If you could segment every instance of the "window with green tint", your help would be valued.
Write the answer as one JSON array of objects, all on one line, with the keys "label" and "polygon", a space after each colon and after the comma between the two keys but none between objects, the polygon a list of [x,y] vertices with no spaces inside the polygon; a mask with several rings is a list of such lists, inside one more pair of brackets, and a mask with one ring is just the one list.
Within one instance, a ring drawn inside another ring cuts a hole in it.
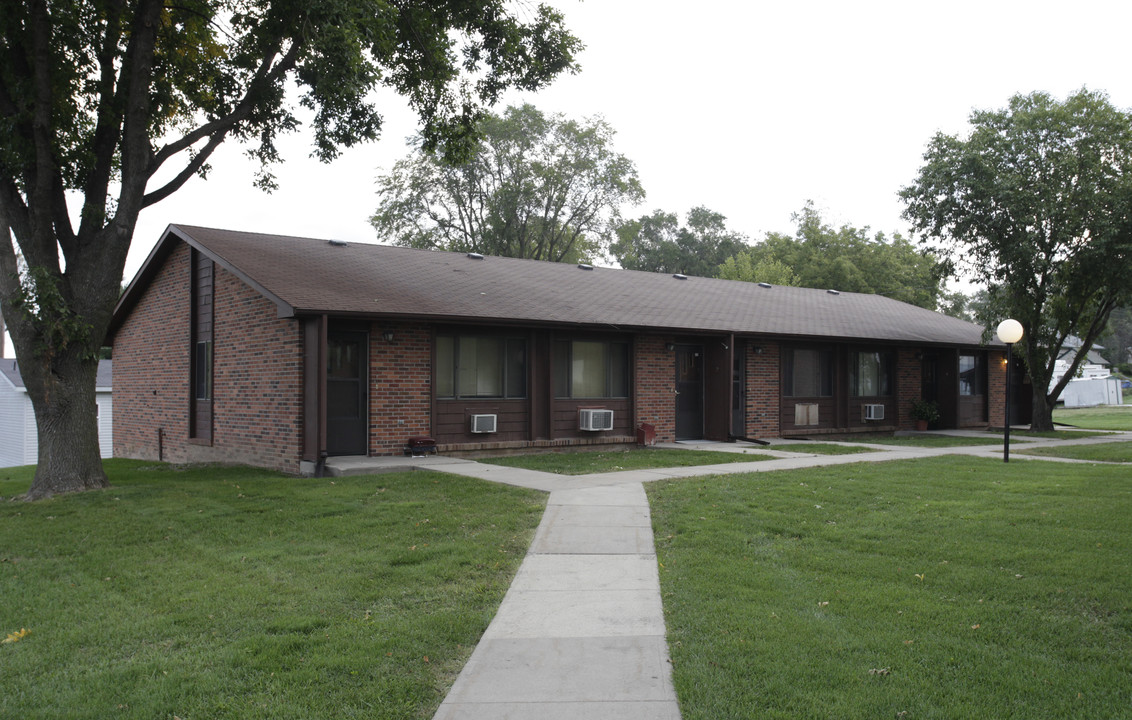
[{"label": "window with green tint", "polygon": [[554,349],[554,386],[556,398],[621,398],[629,396],[629,345],[623,342],[577,340],[556,342]]},{"label": "window with green tint", "polygon": [[436,396],[443,398],[522,398],[526,396],[526,339],[468,335],[438,335],[436,341]]},{"label": "window with green tint", "polygon": [[783,352],[783,395],[790,397],[827,397],[833,395],[833,354],[831,350],[804,348],[786,348]]},{"label": "window with green tint", "polygon": [[850,395],[857,397],[865,397],[888,396],[893,394],[893,366],[892,353],[883,351],[867,352],[850,352]]}]

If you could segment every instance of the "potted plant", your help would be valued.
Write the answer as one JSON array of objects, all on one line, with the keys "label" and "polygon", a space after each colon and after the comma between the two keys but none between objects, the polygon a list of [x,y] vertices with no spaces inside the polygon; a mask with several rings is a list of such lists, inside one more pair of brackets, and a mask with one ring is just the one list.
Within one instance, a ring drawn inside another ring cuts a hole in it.
[{"label": "potted plant", "polygon": [[914,400],[912,405],[911,416],[916,422],[916,431],[926,431],[930,423],[933,423],[939,420],[940,415],[937,403],[933,401],[918,400]]}]

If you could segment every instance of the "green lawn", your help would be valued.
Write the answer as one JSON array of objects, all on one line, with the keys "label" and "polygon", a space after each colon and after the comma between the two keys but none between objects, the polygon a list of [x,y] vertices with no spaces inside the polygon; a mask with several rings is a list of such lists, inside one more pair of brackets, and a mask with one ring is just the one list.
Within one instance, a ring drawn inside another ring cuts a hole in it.
[{"label": "green lawn", "polygon": [[1108,718],[1132,716],[1132,527],[1132,488],[1126,467],[1072,466],[1034,461],[1009,464],[972,458],[942,457],[915,461],[667,481],[649,485],[674,679],[685,720],[743,718]]},{"label": "green lawn", "polygon": [[1132,442],[1115,442],[1096,445],[1042,448],[1037,448],[1019,451],[1019,454],[1050,456],[1084,460],[1108,462],[1132,462]]},{"label": "green lawn", "polygon": [[1132,404],[1117,406],[1105,406],[1089,408],[1056,409],[1052,415],[1055,422],[1082,428],[1102,430],[1132,430]]},{"label": "green lawn", "polygon": [[794,443],[778,445],[772,445],[771,449],[779,451],[824,455],[858,454],[872,452],[872,448],[848,445],[842,445],[833,443],[807,442],[805,443]]},{"label": "green lawn", "polygon": [[[17,642],[0,643],[0,718],[113,718],[207,720],[226,718],[430,718],[496,610],[530,542],[546,499],[540,493],[426,472],[336,479],[293,479],[244,468],[198,467],[184,471],[163,465],[116,460],[106,462],[113,489],[33,503],[0,501],[0,639],[25,628],[31,632]],[[0,470],[0,496],[27,491],[30,469]]]},{"label": "green lawn", "polygon": [[737,453],[674,449],[646,448],[633,448],[626,450],[588,451],[574,452],[556,452],[488,458],[479,458],[481,462],[538,471],[568,475],[614,472],[629,470],[671,467],[681,467],[767,460],[773,457],[754,450]]},{"label": "green lawn", "polygon": [[1001,434],[985,433],[980,437],[954,436],[929,434],[900,436],[886,434],[862,434],[838,436],[831,438],[841,442],[850,442],[907,447],[956,447],[1001,444],[1003,439]]}]

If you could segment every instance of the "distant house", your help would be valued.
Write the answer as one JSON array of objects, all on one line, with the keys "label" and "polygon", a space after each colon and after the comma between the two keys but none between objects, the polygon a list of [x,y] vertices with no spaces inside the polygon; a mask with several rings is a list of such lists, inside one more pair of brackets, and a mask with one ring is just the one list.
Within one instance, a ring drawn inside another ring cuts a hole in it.
[{"label": "distant house", "polygon": [[[1100,355],[1100,351],[1105,349],[1101,346],[1094,344],[1089,350],[1084,361],[1079,367],[1076,379],[1087,379],[1108,377],[1111,373],[1111,364]],[[1066,339],[1055,360],[1054,370],[1049,387],[1052,389],[1068,371],[1074,358],[1081,347],[1083,341],[1072,335]]]},{"label": "distant house", "polygon": [[[33,408],[18,367],[17,361],[13,359],[0,359],[0,467],[8,467],[34,464],[38,463],[38,434]],[[112,456],[113,401],[112,396],[113,365],[111,360],[102,360],[99,364],[96,382],[96,399],[100,452],[103,458]]]},{"label": "distant house", "polygon": [[481,256],[170,225],[119,302],[110,331],[116,366],[114,455],[182,461],[241,462],[291,472],[313,472],[327,456],[401,454],[410,437],[429,436],[442,452],[634,443],[647,424],[660,440],[762,438],[912,428],[912,401],[923,398],[939,402],[942,427],[1001,427],[1005,372],[1003,345],[982,345],[982,327],[880,296]]}]

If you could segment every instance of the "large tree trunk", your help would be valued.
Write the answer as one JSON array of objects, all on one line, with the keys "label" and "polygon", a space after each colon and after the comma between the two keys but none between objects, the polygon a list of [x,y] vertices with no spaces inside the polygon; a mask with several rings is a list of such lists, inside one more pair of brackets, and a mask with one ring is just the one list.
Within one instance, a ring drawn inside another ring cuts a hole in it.
[{"label": "large tree trunk", "polygon": [[1055,404],[1047,394],[1048,382],[1048,377],[1047,382],[1043,383],[1036,379],[1032,379],[1032,409],[1031,430],[1036,432],[1053,431],[1054,427],[1052,417],[1052,412]]},{"label": "large tree trunk", "polygon": [[46,369],[34,359],[19,366],[34,408],[38,433],[38,462],[33,482],[26,496],[28,500],[37,500],[59,494],[109,487],[109,483],[102,466],[99,446],[95,390],[98,359],[81,358],[84,353],[80,348],[65,350],[62,358],[56,357],[52,368]]}]

